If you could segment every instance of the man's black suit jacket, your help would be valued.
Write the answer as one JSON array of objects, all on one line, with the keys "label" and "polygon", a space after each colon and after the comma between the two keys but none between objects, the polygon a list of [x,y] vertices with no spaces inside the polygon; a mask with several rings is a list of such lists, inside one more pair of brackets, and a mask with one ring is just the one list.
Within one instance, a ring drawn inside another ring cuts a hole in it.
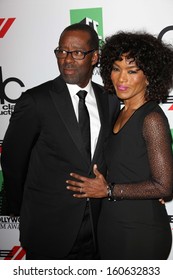
[{"label": "man's black suit jacket", "polygon": [[[101,124],[101,128],[92,163],[87,162],[78,124],[76,118],[68,88],[63,80],[60,76],[55,79],[24,92],[17,103],[3,142],[1,163],[4,177],[4,185],[6,189],[9,205],[9,213],[17,215],[20,213],[20,239],[22,246],[38,253],[53,256],[60,259],[67,255],[76,239],[83,216],[86,204],[86,199],[77,199],[72,196],[72,192],[66,189],[66,180],[70,178],[70,172],[75,172],[87,176],[92,176],[92,167],[94,163],[98,163],[98,169],[105,175],[106,169],[103,157],[103,149],[107,137],[110,131],[113,120],[119,110],[119,103],[116,97],[104,92],[103,87],[93,82],[92,83],[98,107]],[[90,199],[90,207],[93,229],[96,230],[98,217],[100,208],[100,199]]]}]

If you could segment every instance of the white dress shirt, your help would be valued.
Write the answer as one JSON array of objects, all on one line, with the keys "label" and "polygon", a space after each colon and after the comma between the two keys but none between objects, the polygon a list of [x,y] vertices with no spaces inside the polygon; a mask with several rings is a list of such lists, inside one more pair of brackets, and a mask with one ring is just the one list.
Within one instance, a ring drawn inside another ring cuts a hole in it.
[{"label": "white dress shirt", "polygon": [[91,142],[91,157],[93,157],[95,149],[97,142],[100,129],[100,121],[97,104],[94,92],[90,81],[86,87],[85,88],[81,88],[78,86],[77,85],[67,84],[70,94],[73,105],[77,120],[78,120],[78,109],[79,97],[76,95],[79,90],[85,90],[88,92],[85,99],[85,103],[87,107],[89,114],[90,118],[90,122]]}]

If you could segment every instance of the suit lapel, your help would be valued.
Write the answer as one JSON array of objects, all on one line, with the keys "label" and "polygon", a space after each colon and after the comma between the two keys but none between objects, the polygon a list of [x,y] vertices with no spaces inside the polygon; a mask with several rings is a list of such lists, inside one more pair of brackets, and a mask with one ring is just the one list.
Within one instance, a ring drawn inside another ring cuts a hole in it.
[{"label": "suit lapel", "polygon": [[94,153],[93,157],[92,162],[97,162],[97,159],[101,151],[103,143],[103,138],[104,140],[106,133],[107,128],[108,130],[108,121],[107,123],[108,117],[108,107],[107,94],[105,94],[103,93],[103,89],[96,84],[94,83],[92,83],[92,84],[94,91],[98,108],[99,115],[101,124],[101,126],[100,130],[96,147]]},{"label": "suit lapel", "polygon": [[50,90],[50,94],[54,103],[56,109],[68,131],[73,141],[77,148],[78,149],[85,160],[87,163],[87,157],[86,152],[83,145],[80,131],[76,117],[70,95],[67,87],[65,83],[61,77],[58,77],[58,78],[54,80],[53,90]]}]

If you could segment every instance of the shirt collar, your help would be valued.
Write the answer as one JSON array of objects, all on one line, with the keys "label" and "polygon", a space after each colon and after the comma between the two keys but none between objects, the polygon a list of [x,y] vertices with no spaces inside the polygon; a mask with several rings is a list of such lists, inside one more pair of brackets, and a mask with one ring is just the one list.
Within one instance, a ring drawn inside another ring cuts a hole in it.
[{"label": "shirt collar", "polygon": [[82,90],[86,90],[89,94],[92,92],[91,80],[90,80],[86,87],[82,88],[81,89],[78,85],[74,84],[66,84],[70,93],[71,97],[74,97],[78,91]]}]

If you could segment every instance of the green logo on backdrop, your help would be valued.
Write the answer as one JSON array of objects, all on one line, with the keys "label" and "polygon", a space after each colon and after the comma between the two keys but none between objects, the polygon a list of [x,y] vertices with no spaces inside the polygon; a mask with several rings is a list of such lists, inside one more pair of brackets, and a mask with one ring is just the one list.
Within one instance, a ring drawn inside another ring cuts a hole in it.
[{"label": "green logo on backdrop", "polygon": [[97,33],[99,37],[100,41],[100,45],[102,43],[103,39],[103,29],[102,12],[102,8],[90,8],[86,9],[76,9],[70,10],[70,20],[71,24],[79,22],[92,26]]}]

